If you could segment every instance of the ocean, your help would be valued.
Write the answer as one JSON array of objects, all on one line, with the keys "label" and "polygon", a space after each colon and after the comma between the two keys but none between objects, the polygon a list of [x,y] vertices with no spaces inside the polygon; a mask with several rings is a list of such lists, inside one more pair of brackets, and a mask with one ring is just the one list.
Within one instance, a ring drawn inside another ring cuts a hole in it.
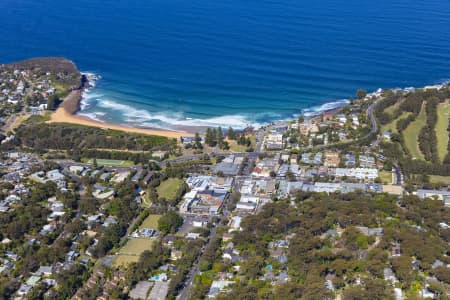
[{"label": "ocean", "polygon": [[101,76],[94,87],[86,93],[80,114],[102,121],[143,127],[166,128],[201,125],[242,128],[248,125],[257,125],[293,117],[305,111],[314,111],[341,105],[360,87],[370,91],[382,88],[421,86],[443,82],[450,78],[450,0],[327,0],[317,1],[283,0],[84,0],[71,1],[50,0],[0,0],[0,64],[38,56],[63,56],[74,61],[81,70]]}]

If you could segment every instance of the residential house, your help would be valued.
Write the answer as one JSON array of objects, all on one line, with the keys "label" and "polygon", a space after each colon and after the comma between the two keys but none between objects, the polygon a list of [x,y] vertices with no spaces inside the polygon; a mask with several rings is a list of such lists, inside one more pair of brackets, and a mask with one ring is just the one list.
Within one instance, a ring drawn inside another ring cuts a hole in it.
[{"label": "residential house", "polygon": [[217,174],[222,174],[228,176],[235,176],[238,174],[242,161],[242,157],[235,157],[234,155],[230,155],[224,159],[214,167],[214,173]]},{"label": "residential house", "polygon": [[214,299],[219,294],[222,292],[226,291],[227,287],[232,284],[234,283],[234,281],[222,280],[214,280],[212,283],[207,296],[209,300],[210,299]]},{"label": "residential house", "polygon": [[152,153],[152,157],[156,158],[160,160],[163,160],[168,154],[168,152],[166,151],[155,151],[153,152]]},{"label": "residential house", "polygon": [[338,167],[340,162],[339,154],[338,152],[326,151],[324,154],[324,166],[329,167]]},{"label": "residential house", "polygon": [[276,132],[270,132],[264,139],[264,144],[266,149],[269,150],[279,150],[284,148],[284,143],[283,134]]},{"label": "residential house", "polygon": [[378,176],[378,170],[373,168],[336,168],[335,171],[335,176],[339,178],[346,177],[355,178],[361,180],[375,180]]},{"label": "residential house", "polygon": [[359,164],[361,168],[373,168],[376,166],[375,159],[374,157],[367,155],[360,155],[359,158]]},{"label": "residential house", "polygon": [[422,199],[428,198],[435,199],[443,201],[445,205],[450,205],[450,191],[433,190],[419,189],[416,193],[417,196]]}]

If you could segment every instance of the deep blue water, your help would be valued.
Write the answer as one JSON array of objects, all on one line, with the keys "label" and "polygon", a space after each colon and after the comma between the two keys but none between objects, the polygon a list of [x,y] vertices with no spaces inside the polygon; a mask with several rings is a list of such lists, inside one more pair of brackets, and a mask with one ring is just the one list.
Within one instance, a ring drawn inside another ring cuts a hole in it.
[{"label": "deep blue water", "polygon": [[285,118],[309,108],[353,95],[357,87],[372,91],[378,88],[418,86],[441,82],[450,78],[450,0],[331,0],[313,1],[291,0],[81,0],[73,1],[49,0],[0,0],[0,62],[5,63],[35,56],[64,56],[74,61],[82,71],[91,71],[103,77],[88,95],[82,113],[113,122],[128,122],[142,126],[150,126],[219,124],[236,126]]}]

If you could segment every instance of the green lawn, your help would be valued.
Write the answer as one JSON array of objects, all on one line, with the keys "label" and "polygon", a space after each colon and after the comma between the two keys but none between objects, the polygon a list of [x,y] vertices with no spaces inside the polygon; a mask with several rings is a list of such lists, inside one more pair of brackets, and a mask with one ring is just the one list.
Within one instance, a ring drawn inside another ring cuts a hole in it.
[{"label": "green lawn", "polygon": [[437,142],[437,148],[440,159],[443,161],[448,151],[449,134],[447,130],[449,123],[450,109],[450,105],[448,101],[439,104],[437,110],[437,122],[436,126]]},{"label": "green lawn", "polygon": [[393,133],[397,133],[397,122],[402,119],[406,118],[412,113],[410,112],[404,112],[397,118],[393,120],[387,124],[382,126],[382,132],[387,131],[389,131]]},{"label": "green lawn", "polygon": [[438,183],[450,185],[450,176],[444,176],[434,175],[430,175],[430,182],[433,183]]},{"label": "green lawn", "polygon": [[235,152],[245,152],[245,151],[247,147],[245,145],[241,145],[237,144],[237,142],[233,140],[229,140],[228,142],[230,147],[230,151]]},{"label": "green lawn", "polygon": [[152,250],[154,242],[153,240],[146,238],[132,238],[119,250],[119,254],[115,258],[113,264],[117,266],[121,265],[125,265],[129,263],[138,261],[140,254],[147,250]]},{"label": "green lawn", "polygon": [[392,182],[392,172],[381,171],[380,173],[379,171],[379,176],[383,184],[391,184]]},{"label": "green lawn", "polygon": [[148,238],[132,238],[128,240],[128,241],[125,245],[125,246],[121,248],[119,252],[120,254],[131,255],[139,255],[146,250],[151,250],[153,245],[154,241]]},{"label": "green lawn", "polygon": [[[131,161],[122,160],[106,159],[96,159],[99,166],[111,166],[109,167],[121,166],[125,167],[126,166],[132,166],[135,164]],[[87,163],[92,164],[94,163],[94,159],[90,159],[86,160]]]},{"label": "green lawn", "polygon": [[139,229],[148,228],[157,229],[158,227],[158,221],[161,217],[161,215],[151,214],[145,219],[139,228]]},{"label": "green lawn", "polygon": [[412,122],[410,124],[403,132],[406,147],[407,147],[411,154],[415,158],[424,160],[424,157],[419,148],[418,140],[418,136],[422,128],[426,125],[426,121],[425,102],[423,102],[421,111],[420,112],[416,119]]},{"label": "green lawn", "polygon": [[174,200],[179,190],[184,182],[183,180],[176,178],[170,178],[162,182],[157,188],[157,192],[159,196],[159,197],[163,197],[169,200]]},{"label": "green lawn", "polygon": [[[228,144],[229,143],[231,153],[232,152],[245,152],[247,148],[247,146],[245,145],[239,145],[236,140],[227,140]],[[251,141],[251,145],[254,149],[256,146],[256,137],[253,135],[251,135],[250,138]]]},{"label": "green lawn", "polygon": [[139,256],[131,255],[127,255],[119,254],[121,255],[116,255],[113,262],[113,266],[118,267],[127,265],[134,262],[138,262],[139,258]]},{"label": "green lawn", "polygon": [[396,102],[395,104],[388,107],[383,111],[392,115],[395,111],[397,111],[401,103],[401,101]]}]

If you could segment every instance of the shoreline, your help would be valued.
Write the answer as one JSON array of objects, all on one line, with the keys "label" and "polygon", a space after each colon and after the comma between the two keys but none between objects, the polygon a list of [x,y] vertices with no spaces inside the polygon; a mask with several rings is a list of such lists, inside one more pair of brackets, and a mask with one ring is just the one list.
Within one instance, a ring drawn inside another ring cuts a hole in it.
[{"label": "shoreline", "polygon": [[[196,132],[204,132],[209,126],[175,126],[175,130],[165,129],[143,128],[114,124],[93,119],[87,116],[77,114],[81,109],[81,103],[85,91],[95,86],[89,78],[84,77],[80,88],[71,91],[69,95],[65,98],[54,112],[52,112],[51,117],[48,123],[67,123],[86,126],[90,126],[105,129],[117,130],[126,132],[161,136],[178,139],[183,136],[194,136]],[[328,108],[316,111],[310,111],[308,114],[308,118],[314,118],[325,113],[337,113],[348,104],[341,104],[336,107]],[[290,119],[268,122],[264,126],[292,120]]]},{"label": "shoreline", "polygon": [[[129,128],[143,129],[147,129],[165,132],[178,132],[187,133],[184,135],[194,136],[195,133],[204,134],[209,127],[221,127],[224,129],[231,126],[236,132],[242,132],[250,128],[257,129],[272,124],[276,124],[282,122],[288,122],[297,118],[297,113],[277,119],[264,121],[261,123],[251,123],[250,121],[243,127],[239,124],[215,123],[217,124],[199,124],[206,120],[201,119],[197,119],[199,122],[195,124],[174,124],[169,122],[170,125],[166,127],[152,127],[151,125],[147,127],[139,127],[139,124],[125,122],[117,124],[116,122],[105,121],[100,118],[83,113],[84,109],[83,101],[89,99],[88,92],[96,87],[97,82],[103,77],[92,72],[82,72],[82,83],[80,87],[81,93],[75,100],[67,99],[64,102],[68,100],[68,103],[75,101],[74,105],[68,104],[66,108],[73,116],[98,123]],[[348,99],[337,99],[339,100],[329,101],[317,106],[316,105],[302,109],[300,115],[310,118],[314,118],[324,113],[337,112],[348,104]],[[235,116],[242,117],[242,115],[230,115],[231,119]],[[225,116],[215,116],[214,118],[221,118]],[[192,120],[190,117],[185,120]]]},{"label": "shoreline", "polygon": [[[117,130],[126,132],[161,136],[178,139],[183,136],[193,136],[197,132],[204,132],[208,126],[179,125],[175,126],[173,130],[169,129],[151,128],[144,128],[133,126],[114,124],[91,118],[88,116],[76,114],[82,109],[81,103],[85,92],[91,88],[95,87],[95,82],[97,79],[94,74],[82,74],[81,86],[78,89],[72,90],[68,96],[63,100],[54,113],[52,111],[51,118],[47,123],[68,123],[107,129]],[[335,101],[328,102],[319,106],[317,110],[312,108],[303,109],[301,114],[309,119],[313,119],[324,114],[336,114],[348,105],[347,98]],[[425,86],[421,88],[402,88],[382,89],[380,88],[376,91],[371,92],[366,95],[365,99],[376,98],[385,90],[400,91],[408,91],[412,89],[420,89],[441,88],[449,83],[447,82],[433,85]],[[261,126],[283,122],[293,121],[292,119],[287,119],[270,122]],[[331,104],[333,107],[326,107]]]},{"label": "shoreline", "polygon": [[[76,90],[71,91],[69,95],[65,98],[54,112],[52,112],[51,117],[48,123],[66,123],[96,127],[104,129],[109,129],[122,131],[132,133],[136,133],[161,136],[178,139],[183,136],[194,136],[195,132],[202,132],[206,130],[208,126],[176,126],[176,130],[162,129],[142,128],[108,123],[93,119],[86,116],[76,114],[81,110],[81,102],[83,98],[83,94],[85,89],[89,88],[89,85]],[[314,118],[325,113],[338,113],[345,105],[341,106],[335,107],[313,112],[309,117]],[[289,121],[291,120],[278,120],[280,121],[269,122],[265,125]]]},{"label": "shoreline", "polygon": [[75,113],[79,111],[83,93],[85,87],[71,91],[69,95],[64,99],[55,112],[52,112],[51,117],[48,123],[67,123],[88,126],[96,127],[104,129],[118,130],[130,133],[134,133],[161,136],[178,139],[183,136],[193,136],[193,134],[185,131],[176,131],[157,129],[149,129],[145,128],[129,127],[122,125],[118,125],[97,121],[87,117],[78,115]]}]

